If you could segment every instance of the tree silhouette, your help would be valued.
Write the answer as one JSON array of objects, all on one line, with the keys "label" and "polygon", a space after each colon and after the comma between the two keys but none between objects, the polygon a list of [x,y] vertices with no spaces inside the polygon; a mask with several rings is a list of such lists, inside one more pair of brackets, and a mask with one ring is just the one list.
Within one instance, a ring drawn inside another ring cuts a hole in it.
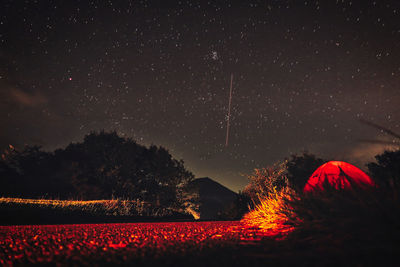
[{"label": "tree silhouette", "polygon": [[324,163],[327,162],[326,160],[319,158],[314,155],[307,152],[305,152],[301,155],[292,155],[290,159],[288,160],[286,165],[287,167],[287,177],[293,189],[302,191],[309,178],[316,169]]},{"label": "tree silhouette", "polygon": [[137,199],[163,206],[179,205],[180,201],[178,197],[180,191],[183,186],[193,179],[193,174],[185,169],[184,162],[174,159],[165,148],[153,145],[148,148],[138,144],[130,138],[122,138],[115,132],[102,132],[92,132],[85,136],[83,142],[69,144],[65,149],[58,149],[52,153],[42,151],[40,147],[34,146],[27,146],[21,151],[10,148],[4,153],[0,162],[1,186],[0,193],[4,196],[38,197],[75,198],[84,200],[93,199],[105,199],[116,198]]},{"label": "tree silhouette", "polygon": [[21,196],[27,197],[46,196],[48,192],[52,190],[53,186],[58,186],[53,184],[54,181],[48,178],[51,174],[51,168],[49,168],[51,160],[51,154],[47,152],[42,151],[40,146],[25,146],[23,150],[20,151],[11,146],[11,147],[2,154],[1,169],[1,184],[2,188],[1,191],[2,195],[6,195],[18,197]]},{"label": "tree silhouette", "polygon": [[380,186],[390,186],[400,190],[400,150],[395,151],[386,151],[379,155],[375,156],[377,163],[368,163],[367,165],[369,172],[374,179],[378,184]]}]

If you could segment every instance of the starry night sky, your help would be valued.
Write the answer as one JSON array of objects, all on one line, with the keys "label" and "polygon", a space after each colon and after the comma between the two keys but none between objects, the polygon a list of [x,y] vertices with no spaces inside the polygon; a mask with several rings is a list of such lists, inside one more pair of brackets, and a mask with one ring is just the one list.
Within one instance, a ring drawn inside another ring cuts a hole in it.
[{"label": "starry night sky", "polygon": [[[3,0],[0,5],[0,146],[3,150],[9,144],[22,148],[26,144],[42,145],[46,150],[52,150],[83,139],[84,135],[93,130],[116,130],[121,136],[132,137],[139,143],[165,146],[174,157],[184,160],[188,169],[198,177],[209,176],[236,191],[242,189],[248,180],[243,175],[305,150],[325,158],[348,161],[360,166],[384,149],[384,145],[363,143],[360,139],[392,140],[379,131],[359,122],[360,118],[374,122],[400,133],[400,2],[396,0],[356,1],[339,0],[301,1],[96,1],[17,1]],[[230,80],[231,72],[234,76],[229,147],[225,147],[225,140]]]}]

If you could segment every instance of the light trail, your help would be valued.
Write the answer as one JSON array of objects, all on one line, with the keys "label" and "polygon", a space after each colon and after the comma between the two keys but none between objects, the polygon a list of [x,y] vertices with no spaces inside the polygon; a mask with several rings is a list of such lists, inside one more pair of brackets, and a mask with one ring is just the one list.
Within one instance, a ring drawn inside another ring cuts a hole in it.
[{"label": "light trail", "polygon": [[227,124],[226,131],[226,135],[225,146],[228,147],[229,143],[229,137],[230,125],[231,107],[232,98],[233,84],[233,74],[231,74],[230,87],[229,102],[228,107]]}]

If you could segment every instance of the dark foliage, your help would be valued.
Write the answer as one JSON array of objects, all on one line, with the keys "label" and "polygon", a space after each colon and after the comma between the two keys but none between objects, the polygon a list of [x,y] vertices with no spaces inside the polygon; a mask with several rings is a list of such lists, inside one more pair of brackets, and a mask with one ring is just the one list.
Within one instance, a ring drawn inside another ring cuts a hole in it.
[{"label": "dark foliage", "polygon": [[251,198],[246,195],[239,191],[239,192],[236,196],[235,201],[228,207],[220,213],[218,215],[218,219],[221,220],[240,220],[249,210],[249,208],[252,203]]},{"label": "dark foliage", "polygon": [[297,191],[302,191],[309,178],[315,170],[323,164],[327,162],[327,160],[322,159],[315,156],[315,155],[305,152],[301,155],[292,155],[290,159],[288,160],[286,165],[287,167],[287,178],[291,186]]},{"label": "dark foliage", "polygon": [[379,186],[388,187],[393,187],[400,188],[400,150],[395,151],[386,151],[382,154],[375,156],[377,163],[371,163],[367,164],[369,171],[370,175],[372,176]]},{"label": "dark foliage", "polygon": [[302,194],[288,200],[295,213],[291,221],[295,226],[295,231],[290,234],[286,243],[317,252],[320,256],[311,259],[319,261],[327,257],[332,258],[326,263],[331,262],[333,266],[345,264],[351,266],[357,265],[380,266],[393,266],[400,250],[398,243],[400,236],[400,204],[398,196],[398,188],[392,187],[363,189],[355,187],[351,190],[336,190],[327,184],[322,192],[310,194]]},{"label": "dark foliage", "polygon": [[95,199],[109,199],[113,198],[138,199],[158,205],[180,206],[179,193],[186,183],[193,179],[193,175],[184,168],[184,163],[173,158],[165,148],[154,146],[146,147],[138,144],[132,139],[119,137],[116,132],[93,132],[85,136],[84,141],[80,143],[71,143],[64,149],[59,149],[53,152],[45,152],[36,146],[27,146],[20,151],[11,147],[2,156],[0,163],[0,195],[10,197],[39,198],[80,199],[84,200]]}]

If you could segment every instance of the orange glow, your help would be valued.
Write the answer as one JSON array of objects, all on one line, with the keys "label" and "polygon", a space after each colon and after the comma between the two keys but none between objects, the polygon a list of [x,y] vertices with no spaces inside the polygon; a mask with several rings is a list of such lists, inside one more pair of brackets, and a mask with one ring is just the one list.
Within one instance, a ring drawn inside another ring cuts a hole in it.
[{"label": "orange glow", "polygon": [[304,192],[324,191],[324,185],[330,185],[336,189],[351,189],[353,185],[361,187],[370,186],[374,186],[374,183],[370,177],[358,168],[348,163],[339,161],[331,161],[322,165],[312,174],[304,188]]},{"label": "orange glow", "polygon": [[278,191],[274,188],[273,189],[269,196],[263,199],[260,199],[260,203],[251,211],[244,216],[242,220],[243,223],[249,226],[256,227],[260,228],[266,235],[271,236],[280,236],[285,235],[293,230],[294,230],[294,226],[288,224],[289,218],[293,213],[292,208],[287,204],[285,200],[289,197],[289,193],[287,189]]}]

